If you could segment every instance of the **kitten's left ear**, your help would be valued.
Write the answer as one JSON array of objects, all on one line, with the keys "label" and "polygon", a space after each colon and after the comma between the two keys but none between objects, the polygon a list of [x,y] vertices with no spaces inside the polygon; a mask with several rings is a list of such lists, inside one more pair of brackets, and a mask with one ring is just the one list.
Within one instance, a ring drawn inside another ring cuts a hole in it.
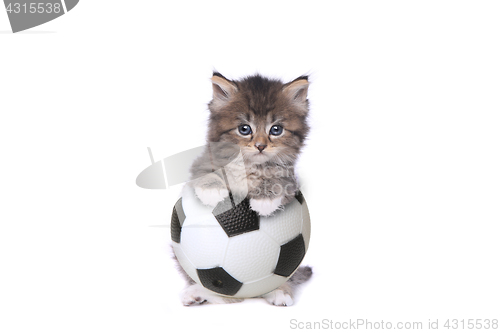
[{"label": "kitten's left ear", "polygon": [[307,93],[309,84],[308,80],[308,76],[302,76],[284,85],[283,92],[286,94],[294,101],[299,103],[303,103],[307,102]]}]

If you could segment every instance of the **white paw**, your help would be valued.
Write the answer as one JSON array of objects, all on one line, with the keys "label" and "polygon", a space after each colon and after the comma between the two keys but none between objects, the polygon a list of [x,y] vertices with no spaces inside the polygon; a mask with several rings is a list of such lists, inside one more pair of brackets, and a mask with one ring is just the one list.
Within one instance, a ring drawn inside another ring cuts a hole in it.
[{"label": "white paw", "polygon": [[197,196],[202,202],[205,205],[213,206],[214,207],[220,202],[224,200],[229,194],[228,190],[226,189],[209,188],[205,189],[200,187],[196,187],[195,192]]},{"label": "white paw", "polygon": [[214,304],[220,304],[240,302],[242,301],[242,299],[234,298],[230,298],[219,296],[209,291],[198,284],[194,284],[189,286],[184,290],[181,298],[183,305],[188,306],[195,305],[199,305],[207,303]]},{"label": "white paw", "polygon": [[275,211],[280,208],[282,201],[282,197],[278,197],[274,199],[250,199],[250,206],[252,210],[256,211],[259,215],[264,216],[269,216]]},{"label": "white paw", "polygon": [[280,289],[277,289],[273,291],[262,296],[268,303],[273,305],[280,306],[291,306],[294,304],[292,296],[289,294]]},{"label": "white paw", "polygon": [[206,296],[204,290],[197,285],[189,285],[183,292],[181,299],[183,305],[185,306],[198,305],[207,302]]}]

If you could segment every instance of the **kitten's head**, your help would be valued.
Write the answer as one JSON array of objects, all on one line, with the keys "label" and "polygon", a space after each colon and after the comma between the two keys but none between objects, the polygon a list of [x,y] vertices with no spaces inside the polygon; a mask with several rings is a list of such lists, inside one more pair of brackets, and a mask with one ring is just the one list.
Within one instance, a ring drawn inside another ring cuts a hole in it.
[{"label": "kitten's head", "polygon": [[227,79],[219,73],[214,73],[212,78],[213,88],[213,99],[209,104],[210,113],[208,137],[209,142],[229,142],[237,144],[240,148],[246,163],[262,164],[267,162],[281,164],[293,164],[302,148],[309,129],[306,120],[308,113],[307,91],[309,82],[307,76],[302,76],[286,84],[276,80],[265,78],[259,75],[250,76],[238,81],[232,81]]}]

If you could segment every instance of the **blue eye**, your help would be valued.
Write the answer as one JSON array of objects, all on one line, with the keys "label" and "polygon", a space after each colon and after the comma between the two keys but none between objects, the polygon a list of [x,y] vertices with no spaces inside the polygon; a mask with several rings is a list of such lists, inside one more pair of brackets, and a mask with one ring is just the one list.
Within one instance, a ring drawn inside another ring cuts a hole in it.
[{"label": "blue eye", "polygon": [[240,134],[245,136],[251,134],[252,132],[252,130],[250,126],[248,125],[240,125],[238,128]]},{"label": "blue eye", "polygon": [[270,135],[272,135],[276,136],[281,135],[283,131],[283,127],[279,125],[273,125],[270,130]]}]

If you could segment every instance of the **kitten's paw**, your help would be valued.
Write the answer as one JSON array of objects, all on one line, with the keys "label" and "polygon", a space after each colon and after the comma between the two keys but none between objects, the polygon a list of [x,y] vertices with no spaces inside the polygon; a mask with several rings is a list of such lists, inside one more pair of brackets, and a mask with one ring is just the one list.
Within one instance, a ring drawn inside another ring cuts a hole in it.
[{"label": "kitten's paw", "polygon": [[279,209],[282,203],[282,201],[283,197],[278,197],[274,199],[250,199],[250,208],[262,216],[268,216],[270,215],[278,209]]},{"label": "kitten's paw", "polygon": [[188,306],[206,304],[208,303],[213,304],[220,304],[240,302],[244,299],[234,298],[230,298],[219,296],[215,294],[211,293],[199,285],[195,284],[187,287],[183,292],[181,299],[184,306]]},{"label": "kitten's paw", "polygon": [[269,304],[277,306],[292,306],[294,303],[292,296],[284,290],[283,290],[279,288],[275,290],[262,296]]},{"label": "kitten's paw", "polygon": [[184,306],[199,305],[203,304],[207,302],[206,296],[203,289],[202,291],[198,285],[190,285],[190,286],[186,288],[183,292],[181,299]]},{"label": "kitten's paw", "polygon": [[228,190],[224,188],[221,189],[217,188],[206,188],[196,187],[195,192],[197,196],[202,202],[204,205],[208,205],[214,207],[220,202],[224,200],[229,194]]}]

